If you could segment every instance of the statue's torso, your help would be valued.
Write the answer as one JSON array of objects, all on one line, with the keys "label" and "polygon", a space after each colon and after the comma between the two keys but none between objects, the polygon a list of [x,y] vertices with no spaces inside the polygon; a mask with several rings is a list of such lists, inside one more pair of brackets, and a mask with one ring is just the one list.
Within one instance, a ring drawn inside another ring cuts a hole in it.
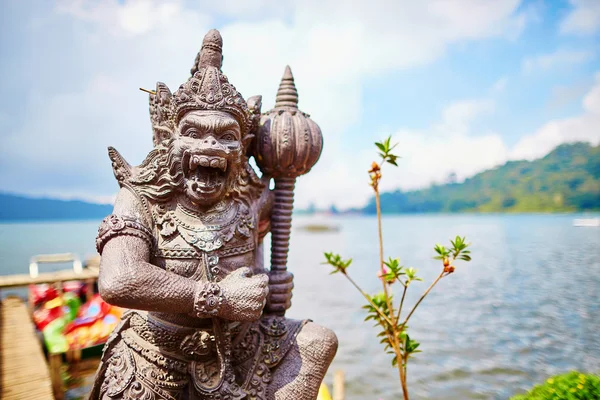
[{"label": "statue's torso", "polygon": [[[256,251],[258,238],[257,217],[251,206],[240,201],[229,200],[221,202],[207,212],[191,210],[174,201],[163,203],[147,203],[150,214],[155,241],[151,261],[154,265],[181,276],[198,281],[208,281],[217,282],[222,280],[232,271],[244,267],[256,270]],[[182,325],[195,325],[202,323],[188,314],[152,313],[159,318]]]},{"label": "statue's torso", "polygon": [[[116,398],[129,396],[132,391],[139,390],[143,393],[152,393],[162,399],[174,400],[188,393],[186,398],[219,399],[265,399],[267,385],[271,378],[270,369],[275,368],[293,345],[296,336],[306,321],[289,320],[276,316],[264,315],[257,321],[245,323],[227,321],[212,318],[200,319],[185,313],[166,313],[134,311],[128,311],[107,343],[100,372],[95,386],[96,390]],[[145,213],[146,224],[154,236],[150,263],[176,274],[197,281],[219,282],[237,268],[248,267],[257,272],[262,271],[262,262],[257,262],[259,227],[257,207],[239,200],[227,199],[206,212],[192,211],[174,200],[167,202],[153,202],[133,190]]]}]

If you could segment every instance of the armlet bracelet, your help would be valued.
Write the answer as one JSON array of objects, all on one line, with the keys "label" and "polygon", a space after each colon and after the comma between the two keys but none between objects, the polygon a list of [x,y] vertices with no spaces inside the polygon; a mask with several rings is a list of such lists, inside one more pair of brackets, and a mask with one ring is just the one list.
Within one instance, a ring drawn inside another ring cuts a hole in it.
[{"label": "armlet bracelet", "polygon": [[219,307],[221,306],[224,300],[221,289],[217,283],[208,283],[195,293],[194,306],[194,310],[197,317],[202,318],[208,315],[212,316],[217,315]]},{"label": "armlet bracelet", "polygon": [[100,225],[96,241],[96,248],[99,254],[101,254],[106,243],[111,239],[115,237],[124,235],[137,237],[142,239],[152,246],[154,241],[152,233],[150,230],[136,219],[131,217],[122,217],[113,214],[105,218]]}]

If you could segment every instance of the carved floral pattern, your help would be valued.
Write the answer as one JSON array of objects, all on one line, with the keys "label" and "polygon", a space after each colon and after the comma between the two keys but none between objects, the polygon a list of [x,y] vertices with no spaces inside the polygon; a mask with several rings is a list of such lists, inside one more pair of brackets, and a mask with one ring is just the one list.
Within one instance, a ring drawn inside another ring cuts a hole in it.
[{"label": "carved floral pattern", "polygon": [[224,299],[219,285],[215,283],[208,283],[196,294],[196,298],[194,304],[194,309],[199,318],[205,317],[208,315],[217,315],[219,307],[222,305]]},{"label": "carved floral pattern", "polygon": [[215,341],[215,337],[207,332],[208,331],[198,330],[192,334],[188,335],[181,343],[180,347],[183,353],[189,356],[193,356],[198,355],[203,356],[208,355],[214,352],[216,348]]},{"label": "carved floral pattern", "polygon": [[105,376],[102,386],[102,392],[106,392],[109,396],[114,397],[123,392],[133,380],[135,371],[135,366],[133,356],[130,351],[124,343],[120,343],[115,346],[107,363],[108,365],[106,369]]}]

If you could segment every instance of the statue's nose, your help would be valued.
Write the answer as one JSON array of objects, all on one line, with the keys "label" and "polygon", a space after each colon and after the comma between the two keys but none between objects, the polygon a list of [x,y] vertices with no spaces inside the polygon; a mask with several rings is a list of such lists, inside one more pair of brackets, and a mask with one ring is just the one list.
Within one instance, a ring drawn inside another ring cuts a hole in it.
[{"label": "statue's nose", "polygon": [[217,140],[213,135],[208,135],[200,140],[197,147],[197,151],[198,151],[204,154],[211,155],[221,155],[227,150]]},{"label": "statue's nose", "polygon": [[217,143],[216,139],[211,135],[211,136],[206,137],[203,142],[206,145],[216,145]]}]

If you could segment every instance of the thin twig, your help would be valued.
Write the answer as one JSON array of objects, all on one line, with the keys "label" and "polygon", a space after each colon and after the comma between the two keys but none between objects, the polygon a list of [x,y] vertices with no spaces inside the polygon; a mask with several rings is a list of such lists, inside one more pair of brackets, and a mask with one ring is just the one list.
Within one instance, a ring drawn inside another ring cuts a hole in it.
[{"label": "thin twig", "polygon": [[403,287],[403,292],[397,315],[396,320],[397,321],[399,321],[401,316],[401,313],[403,306],[404,301],[408,286],[403,284],[404,288]]},{"label": "thin twig", "polygon": [[405,381],[405,376],[402,365],[402,359],[403,359],[398,340],[397,321],[395,318],[393,306],[388,292],[387,283],[384,277],[385,275],[383,252],[383,239],[382,230],[381,211],[380,194],[378,188],[379,181],[378,180],[374,182],[373,188],[375,192],[378,226],[378,230],[380,263],[380,267],[384,292],[388,307],[389,312],[392,319],[393,324],[391,324],[392,334],[392,342],[391,340],[392,347],[395,353],[399,372],[399,376],[403,387],[403,395],[405,400],[408,400],[408,392]]},{"label": "thin twig", "polygon": [[444,277],[445,272],[443,270],[442,272],[423,294],[421,297],[410,312],[404,321],[401,326],[404,327],[408,321],[419,305],[428,294],[431,290],[439,281],[442,277]]},{"label": "thin twig", "polygon": [[392,322],[380,309],[372,300],[369,295],[360,288],[356,283],[346,272],[342,272],[342,273],[351,283],[368,301],[375,309],[377,312],[389,325],[391,327],[393,326]]},{"label": "thin twig", "polygon": [[[381,212],[380,197],[378,187],[378,185],[374,187],[376,198],[376,203],[378,223],[379,248],[380,264],[380,268],[382,277],[382,281],[385,297],[388,305],[388,309],[393,319],[394,317],[394,310],[390,298],[388,291],[387,284],[384,277],[385,275],[384,261],[383,254],[383,238],[382,231]],[[391,320],[395,323],[397,321]]]}]

